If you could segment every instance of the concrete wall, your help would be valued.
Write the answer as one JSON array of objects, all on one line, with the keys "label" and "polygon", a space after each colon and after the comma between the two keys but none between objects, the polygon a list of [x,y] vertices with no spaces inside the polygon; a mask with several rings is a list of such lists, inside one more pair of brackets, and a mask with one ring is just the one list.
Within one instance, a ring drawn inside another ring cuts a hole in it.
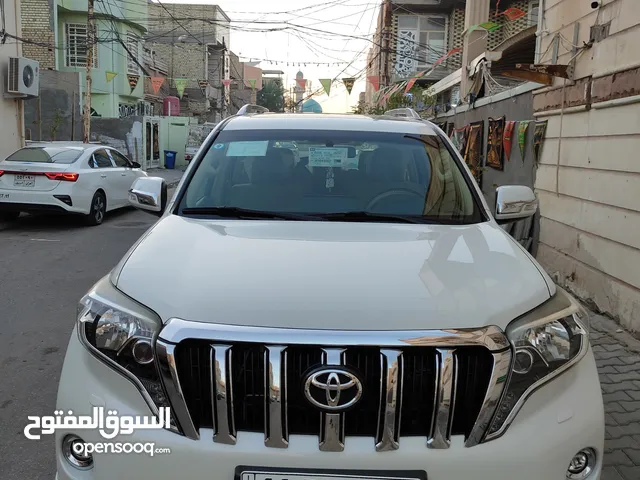
[{"label": "concrete wall", "polygon": [[[536,168],[533,150],[533,139],[534,127],[533,123],[529,126],[524,159],[521,154],[517,138],[518,123],[514,132],[511,154],[508,161],[504,159],[504,171],[499,171],[486,165],[488,129],[488,119],[506,116],[506,121],[534,120],[533,113],[533,100],[531,91],[519,95],[501,94],[504,99],[493,102],[491,98],[477,102],[482,105],[473,109],[464,108],[462,112],[440,116],[432,121],[438,123],[445,122],[455,122],[455,128],[461,128],[471,123],[484,120],[482,165],[485,165],[482,178],[482,191],[491,209],[495,214],[495,191],[498,186],[509,185],[524,185],[533,188],[536,177]],[[534,254],[537,248],[538,226],[539,218],[531,220],[516,222],[504,228]]]},{"label": "concrete wall", "polygon": [[[549,32],[540,40],[543,53],[559,32],[565,38],[573,39],[574,26],[580,24],[578,46],[589,40],[590,26],[609,23],[609,36],[598,42],[577,57],[575,82],[568,81],[563,91],[563,80],[556,80],[556,88],[542,90],[535,96],[534,107],[538,117],[549,121],[546,140],[535,185],[541,205],[541,229],[538,259],[557,280],[591,303],[594,308],[610,314],[631,330],[640,331],[640,164],[637,160],[640,143],[640,80],[637,46],[640,41],[640,3],[636,0],[605,0],[600,11],[591,9],[590,3],[579,0],[547,0],[543,26]],[[558,63],[565,63],[575,55],[567,41],[560,41]]]},{"label": "concrete wall", "polygon": [[[23,146],[24,140],[24,127],[23,104],[22,100],[6,99],[0,95],[0,158],[4,158]],[[22,56],[22,44],[8,38],[5,44],[0,43],[0,70],[1,74],[0,85],[4,93],[6,89],[6,77],[9,57],[17,57]],[[17,36],[21,36],[21,26],[19,6],[18,0],[4,0],[4,17],[6,24],[6,31]]]},{"label": "concrete wall", "polygon": [[113,147],[126,154],[130,160],[143,164],[144,155],[143,150],[143,117],[130,117],[122,119],[110,118],[99,118],[93,117],[91,124],[91,140],[100,142]]},{"label": "concrete wall", "polygon": [[80,79],[78,73],[41,70],[40,75],[40,94],[38,98],[24,100],[25,112],[25,125],[31,140],[38,141],[67,140],[82,140],[82,113],[81,102]]}]

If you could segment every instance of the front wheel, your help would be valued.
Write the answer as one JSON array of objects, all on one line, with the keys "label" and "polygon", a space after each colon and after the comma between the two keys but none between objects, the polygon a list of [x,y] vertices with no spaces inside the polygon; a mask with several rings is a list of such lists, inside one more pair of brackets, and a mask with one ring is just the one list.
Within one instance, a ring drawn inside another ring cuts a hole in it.
[{"label": "front wheel", "polygon": [[96,192],[92,200],[90,213],[85,217],[85,221],[87,225],[92,226],[96,226],[102,224],[105,216],[106,210],[106,200],[104,194],[100,192]]},{"label": "front wheel", "polygon": [[4,212],[0,213],[0,221],[10,222],[13,221],[17,220],[20,215],[20,212]]}]

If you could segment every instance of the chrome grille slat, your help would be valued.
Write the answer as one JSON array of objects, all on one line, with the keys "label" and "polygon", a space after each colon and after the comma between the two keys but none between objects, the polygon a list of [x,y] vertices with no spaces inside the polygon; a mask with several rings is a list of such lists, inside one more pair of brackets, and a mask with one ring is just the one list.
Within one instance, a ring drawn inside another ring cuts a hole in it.
[{"label": "chrome grille slat", "polygon": [[[345,413],[329,413],[321,412],[319,450],[330,452],[340,452],[344,450],[345,440]],[[336,349],[328,348],[323,348],[323,365],[344,365],[345,357],[345,350],[340,348]]]},{"label": "chrome grille slat", "polygon": [[287,396],[286,391],[287,387],[286,354],[286,346],[266,346],[264,358],[265,366],[265,446],[275,448],[288,448],[287,407]]},{"label": "chrome grille slat", "polygon": [[455,401],[455,389],[457,373],[457,364],[454,349],[437,349],[436,364],[436,370],[438,374],[436,377],[436,393],[435,398],[431,432],[427,441],[427,447],[435,449],[444,449],[449,448],[451,428],[453,423],[453,409]]},{"label": "chrome grille slat", "polygon": [[400,417],[402,406],[402,386],[403,360],[402,351],[398,350],[390,350],[384,349],[380,351],[381,371],[381,379],[380,383],[381,395],[381,403],[378,423],[379,433],[375,446],[377,451],[383,451],[396,450],[399,448],[400,426]]},{"label": "chrome grille slat", "polygon": [[214,423],[214,442],[226,444],[235,445],[236,441],[236,437],[233,406],[233,395],[231,377],[232,379],[231,345],[213,344],[211,347],[210,366],[211,376],[211,392]]}]

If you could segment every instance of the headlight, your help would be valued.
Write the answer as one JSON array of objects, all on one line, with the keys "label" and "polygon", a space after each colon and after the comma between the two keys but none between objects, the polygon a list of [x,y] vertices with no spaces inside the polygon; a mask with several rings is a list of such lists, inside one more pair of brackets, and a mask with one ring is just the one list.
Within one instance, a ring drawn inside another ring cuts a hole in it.
[{"label": "headlight", "polygon": [[558,288],[555,296],[544,304],[508,325],[506,334],[513,348],[514,356],[508,382],[487,433],[485,440],[492,440],[503,434],[527,398],[538,388],[575,364],[584,356],[588,348],[587,317],[586,311],[562,289]]},{"label": "headlight", "polygon": [[77,328],[80,340],[93,355],[132,381],[140,391],[155,415],[160,407],[169,407],[169,403],[164,391],[155,363],[154,354],[155,341],[162,324],[160,319],[154,312],[139,304],[116,289],[110,282],[109,277],[104,277],[92,289],[80,302],[78,307]]}]

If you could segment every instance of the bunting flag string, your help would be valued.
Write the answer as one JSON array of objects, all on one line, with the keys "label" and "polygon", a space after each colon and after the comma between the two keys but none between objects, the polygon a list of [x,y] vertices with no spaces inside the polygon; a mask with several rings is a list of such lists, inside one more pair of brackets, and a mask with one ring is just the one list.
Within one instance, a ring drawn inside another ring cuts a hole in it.
[{"label": "bunting flag string", "polygon": [[187,79],[185,78],[175,78],[174,81],[175,87],[176,87],[179,98],[182,99],[187,83]]},{"label": "bunting flag string", "polygon": [[319,79],[319,80],[325,91],[328,97],[330,94],[330,92],[332,84],[332,79]]},{"label": "bunting flag string", "polygon": [[127,77],[129,85],[131,89],[131,94],[135,90],[138,84],[140,77],[140,75],[136,75],[128,74]]},{"label": "bunting flag string", "polygon": [[252,89],[255,89],[256,87],[257,79],[248,79],[248,81]]},{"label": "bunting flag string", "polygon": [[343,83],[345,86],[349,95],[350,95],[353,87],[355,83],[355,78],[350,77],[348,78],[344,78],[342,79]]},{"label": "bunting flag string", "polygon": [[164,82],[164,77],[151,77],[152,90],[156,96]]},{"label": "bunting flag string", "polygon": [[110,71],[106,71],[105,74],[107,83],[110,83],[118,74],[115,72]]},{"label": "bunting flag string", "polygon": [[231,83],[231,79],[223,79],[222,81],[222,85],[225,87],[229,87]]},{"label": "bunting flag string", "polygon": [[307,80],[303,78],[297,78],[296,81],[297,84],[300,88],[304,89],[306,88],[306,84]]},{"label": "bunting flag string", "polygon": [[405,92],[406,95],[411,89],[417,80],[417,78],[413,78],[408,81],[404,92]]}]

